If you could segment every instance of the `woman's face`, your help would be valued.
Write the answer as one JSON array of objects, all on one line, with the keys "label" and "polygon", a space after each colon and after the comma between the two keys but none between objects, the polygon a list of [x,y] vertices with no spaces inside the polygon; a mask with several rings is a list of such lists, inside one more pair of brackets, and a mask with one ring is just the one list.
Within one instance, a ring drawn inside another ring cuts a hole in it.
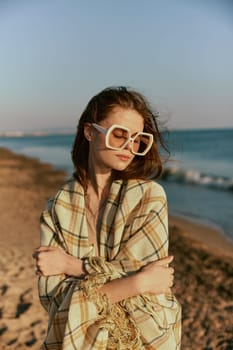
[{"label": "woman's face", "polygon": [[[116,150],[108,149],[105,144],[105,135],[99,131],[92,126],[88,126],[88,130],[90,136],[89,141],[89,166],[96,171],[103,173],[110,172],[114,170],[122,171],[131,163],[135,155],[131,151],[131,141],[121,150]],[[143,131],[144,126],[144,122],[143,118],[136,110],[130,109],[125,109],[120,107],[116,107],[108,114],[107,118],[98,123],[98,124],[107,129],[114,124],[120,125],[125,127],[129,129],[132,136],[138,132]]]}]

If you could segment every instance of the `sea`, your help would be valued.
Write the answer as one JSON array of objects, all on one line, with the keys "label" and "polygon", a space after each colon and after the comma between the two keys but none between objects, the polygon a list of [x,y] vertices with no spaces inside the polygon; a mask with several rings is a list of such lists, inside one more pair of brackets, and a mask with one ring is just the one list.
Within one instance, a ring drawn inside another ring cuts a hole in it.
[{"label": "sea", "polygon": [[[170,155],[165,164],[165,170],[162,178],[158,180],[164,188],[167,195],[168,203],[169,213],[194,221],[217,228],[228,238],[233,241],[233,129],[201,129],[199,130],[176,130],[166,133],[166,141],[170,150]],[[73,167],[71,159],[71,150],[75,135],[72,133],[67,134],[59,133],[33,134],[28,135],[24,134],[16,135],[0,136],[0,147],[5,147],[17,153],[26,155],[50,163],[57,169],[64,169],[67,173],[67,178],[73,173]]]}]

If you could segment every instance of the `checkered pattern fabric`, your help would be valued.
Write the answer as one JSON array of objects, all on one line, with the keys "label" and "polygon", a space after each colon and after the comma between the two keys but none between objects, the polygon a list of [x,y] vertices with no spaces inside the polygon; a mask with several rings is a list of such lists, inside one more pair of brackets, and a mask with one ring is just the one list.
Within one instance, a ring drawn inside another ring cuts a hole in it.
[{"label": "checkered pattern fabric", "polygon": [[136,180],[130,180],[126,182],[119,180],[113,181],[104,211],[101,223],[99,245],[99,257],[95,256],[93,246],[89,244],[87,223],[85,213],[85,203],[84,190],[75,179],[71,177],[54,197],[49,200],[46,207],[41,216],[41,245],[60,247],[70,254],[83,260],[86,272],[86,277],[76,278],[64,275],[44,277],[40,277],[38,285],[41,303],[49,313],[49,320],[47,336],[40,350],[89,350],[122,349],[139,350],[171,350],[180,349],[181,335],[181,308],[172,291],[166,294],[155,295],[148,293],[129,298],[113,305],[103,296],[98,291],[98,287],[110,280],[130,275],[149,263],[168,255],[168,224],[167,205],[166,196],[162,187],[154,181]]}]

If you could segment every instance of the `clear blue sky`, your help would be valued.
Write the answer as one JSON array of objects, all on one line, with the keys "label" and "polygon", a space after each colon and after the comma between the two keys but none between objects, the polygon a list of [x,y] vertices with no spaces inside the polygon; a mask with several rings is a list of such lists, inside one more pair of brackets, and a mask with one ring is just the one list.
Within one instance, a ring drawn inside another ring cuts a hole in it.
[{"label": "clear blue sky", "polygon": [[169,128],[233,127],[233,1],[221,0],[72,0],[0,0],[0,131],[31,130],[58,127],[75,127],[80,114],[92,96],[108,85],[126,85],[142,91],[167,120]]}]

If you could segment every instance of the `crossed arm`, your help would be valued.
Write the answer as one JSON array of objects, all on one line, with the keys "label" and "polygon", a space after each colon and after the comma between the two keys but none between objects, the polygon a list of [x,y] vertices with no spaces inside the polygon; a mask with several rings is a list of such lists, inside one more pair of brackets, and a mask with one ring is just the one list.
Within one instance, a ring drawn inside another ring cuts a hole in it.
[{"label": "crossed arm", "polygon": [[[105,261],[105,265],[109,265],[118,271],[121,277],[106,283],[101,287],[100,292],[104,293],[114,303],[139,294],[148,293],[159,294],[166,293],[173,284],[174,273],[174,269],[168,265],[174,260],[172,256],[160,258],[166,256],[167,248],[167,213],[166,198],[163,191],[156,188],[156,195],[151,198],[145,198],[145,203],[152,206],[146,217],[146,221],[143,222],[129,238],[125,245],[123,250],[118,254],[117,259],[109,262]],[[33,256],[36,260],[36,264],[40,276],[47,277],[44,285],[46,289],[52,291],[58,281],[70,276],[77,277],[92,273],[88,264],[86,265],[83,260],[71,255],[67,253],[66,245],[62,231],[57,224],[57,217],[53,215],[53,201],[49,203],[47,210],[43,212],[41,219],[41,246],[35,250]],[[124,272],[137,271],[127,277]],[[142,259],[146,256],[154,256],[150,259]],[[151,262],[156,256],[158,260]]]},{"label": "crossed arm", "polygon": [[[173,284],[174,274],[174,269],[168,265],[173,261],[173,257],[169,256],[149,264],[142,268],[141,270],[130,276],[120,278],[106,283],[100,290],[101,293],[106,294],[113,304],[114,303],[130,297],[148,292],[156,294],[166,293]],[[33,256],[36,261],[36,265],[38,270],[38,274],[42,276],[51,276],[63,274],[70,276],[78,277],[85,274],[82,260],[68,254],[63,250],[59,248],[46,246],[41,246],[34,251]]]}]

